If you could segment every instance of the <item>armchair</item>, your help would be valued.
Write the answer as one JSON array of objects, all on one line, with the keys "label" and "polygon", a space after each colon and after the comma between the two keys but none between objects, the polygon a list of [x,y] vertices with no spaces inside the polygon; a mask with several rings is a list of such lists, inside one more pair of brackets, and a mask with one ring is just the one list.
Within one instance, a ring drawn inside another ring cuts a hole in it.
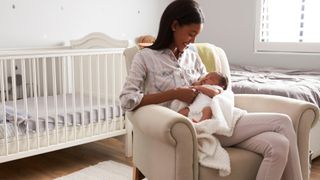
[{"label": "armchair", "polygon": [[[133,112],[126,113],[133,126],[133,149],[134,179],[140,179],[141,175],[145,176],[150,180],[217,180],[221,179],[226,180],[254,180],[258,171],[259,166],[262,160],[260,155],[249,151],[234,147],[226,148],[229,154],[231,162],[231,175],[224,177],[220,177],[217,170],[201,166],[198,162],[196,133],[191,123],[183,116],[167,108],[157,105],[149,105],[140,108]],[[283,97],[268,95],[246,95],[235,95],[235,105],[250,112],[277,112],[284,113],[290,116],[293,122],[298,141],[300,160],[304,180],[309,179],[309,132],[319,118],[319,109],[314,105],[310,103],[298,100]],[[218,70],[226,74],[230,77],[229,65],[224,51],[220,48],[210,44],[196,44],[198,53],[202,58],[209,71]],[[133,55],[138,51],[137,47],[127,49],[124,53],[126,58],[127,67],[129,69]],[[211,51],[215,63],[209,62],[212,60],[204,59],[209,56],[199,54],[207,51]]]}]

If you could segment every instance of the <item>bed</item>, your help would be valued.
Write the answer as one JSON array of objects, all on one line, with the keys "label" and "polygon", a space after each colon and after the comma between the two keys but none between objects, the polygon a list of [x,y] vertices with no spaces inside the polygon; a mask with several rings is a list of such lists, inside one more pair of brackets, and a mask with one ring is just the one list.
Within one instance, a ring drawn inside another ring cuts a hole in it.
[{"label": "bed", "polygon": [[0,163],[82,144],[113,137],[119,137],[125,141],[126,155],[131,157],[131,130],[124,113],[121,109],[118,97],[126,75],[123,52],[128,45],[128,40],[117,40],[101,33],[91,33],[83,38],[75,40],[60,48],[48,49],[37,49],[0,51]]},{"label": "bed", "polygon": [[[276,95],[298,99],[306,101],[315,104],[320,108],[320,70],[295,70],[265,67],[266,68],[250,66],[232,65],[230,66],[231,72],[232,89],[234,93],[239,94],[269,94]],[[317,123],[316,126],[311,129],[310,140],[310,147],[313,159],[320,155],[320,123]]]}]

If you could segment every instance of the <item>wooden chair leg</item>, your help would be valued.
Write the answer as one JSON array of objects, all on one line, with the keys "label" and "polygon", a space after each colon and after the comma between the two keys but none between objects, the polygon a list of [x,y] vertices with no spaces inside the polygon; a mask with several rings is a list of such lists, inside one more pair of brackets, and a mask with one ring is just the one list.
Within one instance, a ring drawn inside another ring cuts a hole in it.
[{"label": "wooden chair leg", "polygon": [[137,167],[133,166],[133,180],[142,180],[144,178],[146,177],[140,172],[140,171]]}]

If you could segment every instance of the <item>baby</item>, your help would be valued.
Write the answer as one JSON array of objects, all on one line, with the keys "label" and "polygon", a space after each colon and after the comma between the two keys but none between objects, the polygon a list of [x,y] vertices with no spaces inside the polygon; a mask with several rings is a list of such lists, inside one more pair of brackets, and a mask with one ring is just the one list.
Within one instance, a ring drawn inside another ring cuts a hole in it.
[{"label": "baby", "polygon": [[173,101],[171,107],[172,109],[189,118],[194,122],[199,122],[203,120],[210,119],[212,119],[213,113],[211,108],[210,105],[212,98],[213,97],[221,93],[222,91],[227,89],[228,83],[228,78],[224,74],[217,72],[211,72],[206,75],[206,76],[202,78],[198,81],[194,83],[193,84],[192,88],[196,91],[200,92],[199,93],[193,102],[188,107],[186,103],[177,100]]}]

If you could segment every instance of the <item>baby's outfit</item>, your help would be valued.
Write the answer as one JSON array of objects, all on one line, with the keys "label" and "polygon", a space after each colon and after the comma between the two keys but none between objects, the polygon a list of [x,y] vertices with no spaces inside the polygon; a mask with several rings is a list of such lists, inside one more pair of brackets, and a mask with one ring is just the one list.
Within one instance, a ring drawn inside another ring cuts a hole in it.
[{"label": "baby's outfit", "polygon": [[[195,99],[192,104],[189,105],[189,111],[188,118],[193,120],[198,121],[201,119],[202,115],[202,111],[204,107],[209,106],[210,106],[212,99],[212,98],[200,92]],[[188,106],[187,103],[178,100],[174,100],[171,104],[170,108],[173,110],[178,112],[180,110]],[[222,91],[223,90],[220,86],[214,85],[201,85],[210,89]]]}]

